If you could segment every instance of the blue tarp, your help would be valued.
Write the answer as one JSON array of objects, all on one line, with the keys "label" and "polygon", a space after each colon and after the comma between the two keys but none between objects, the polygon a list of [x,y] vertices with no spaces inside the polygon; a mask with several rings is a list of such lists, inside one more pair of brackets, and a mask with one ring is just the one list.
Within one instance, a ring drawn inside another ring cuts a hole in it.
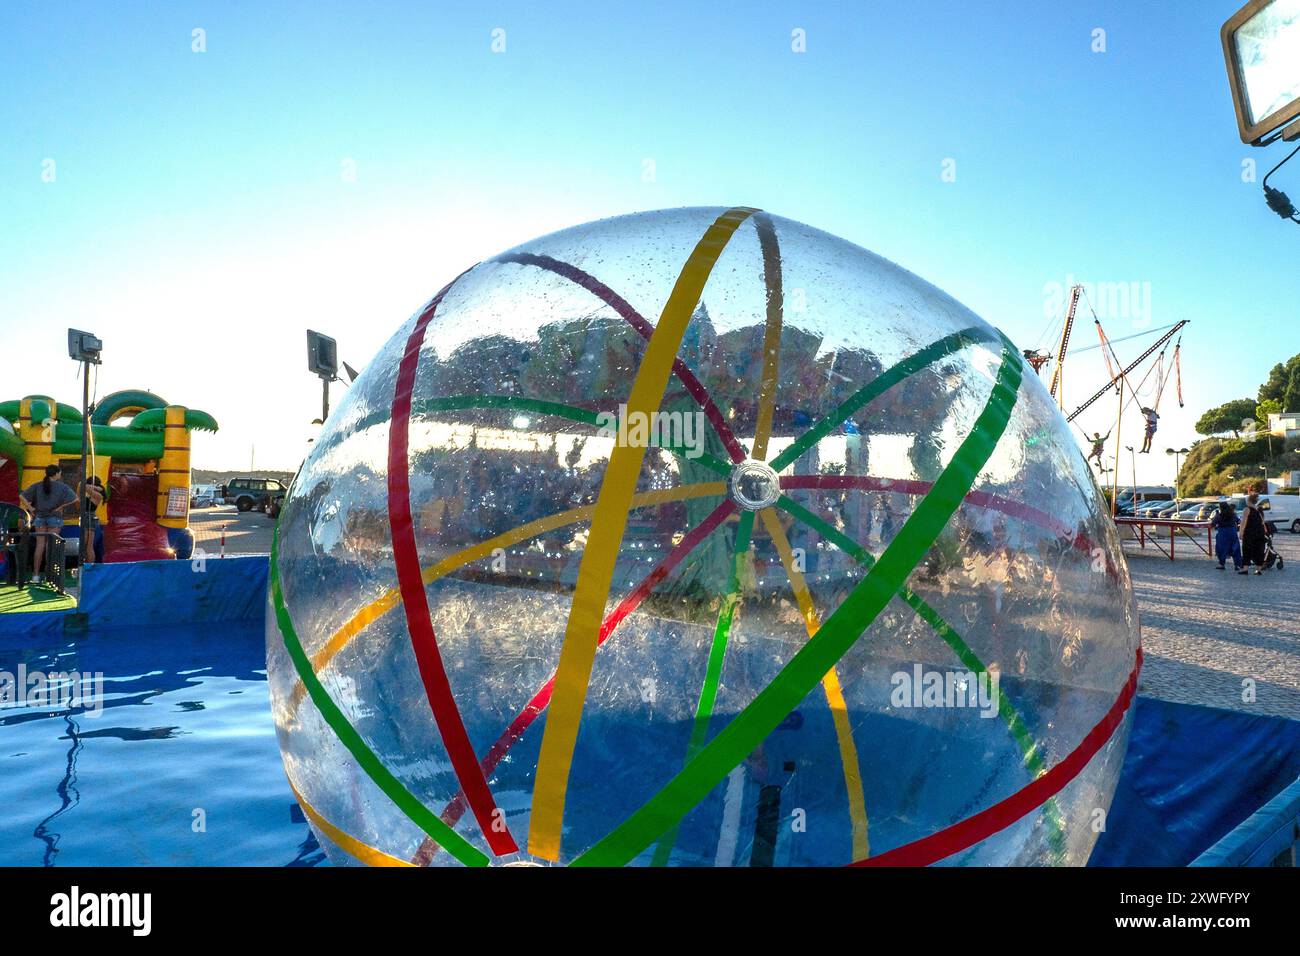
[{"label": "blue tarp", "polygon": [[97,628],[146,624],[153,627],[195,623],[224,622],[264,618],[269,561],[264,555],[191,561],[164,560],[88,566],[86,570],[78,611],[86,615],[89,625]]},{"label": "blue tarp", "polygon": [[1300,721],[1241,713],[1138,697],[1127,754],[1107,822],[1090,859],[1089,866],[1186,866],[1300,776]]},{"label": "blue tarp", "polygon": [[0,636],[58,635],[66,631],[131,626],[162,627],[264,619],[269,561],[264,555],[188,561],[164,560],[87,566],[77,608],[71,613],[39,612],[0,615]]}]

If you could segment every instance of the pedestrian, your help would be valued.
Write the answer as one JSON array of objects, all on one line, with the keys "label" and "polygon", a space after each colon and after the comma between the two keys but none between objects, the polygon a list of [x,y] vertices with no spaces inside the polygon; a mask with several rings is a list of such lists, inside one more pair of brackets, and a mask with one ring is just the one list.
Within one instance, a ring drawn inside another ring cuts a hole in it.
[{"label": "pedestrian", "polygon": [[81,484],[80,491],[84,498],[84,506],[89,513],[86,563],[95,563],[98,559],[97,550],[102,540],[102,532],[97,511],[107,499],[107,490],[101,478],[92,475],[89,479]]},{"label": "pedestrian", "polygon": [[1217,569],[1225,570],[1225,562],[1228,557],[1232,558],[1235,570],[1240,574],[1244,574],[1241,545],[1238,535],[1238,528],[1240,521],[1235,512],[1235,508],[1230,501],[1224,500],[1219,503],[1218,509],[1211,520],[1211,528],[1215,530],[1215,549],[1218,562]]},{"label": "pedestrian", "polygon": [[1243,560],[1246,566],[1254,565],[1256,576],[1261,575],[1265,561],[1268,532],[1263,510],[1260,506],[1258,493],[1251,493],[1246,500],[1245,514],[1240,529]]},{"label": "pedestrian", "polygon": [[59,479],[62,470],[58,464],[49,464],[45,470],[45,477],[32,485],[20,494],[20,506],[31,515],[33,529],[36,534],[33,567],[32,584],[42,584],[42,570],[47,548],[47,537],[59,537],[65,521],[65,509],[79,500],[73,489]]}]

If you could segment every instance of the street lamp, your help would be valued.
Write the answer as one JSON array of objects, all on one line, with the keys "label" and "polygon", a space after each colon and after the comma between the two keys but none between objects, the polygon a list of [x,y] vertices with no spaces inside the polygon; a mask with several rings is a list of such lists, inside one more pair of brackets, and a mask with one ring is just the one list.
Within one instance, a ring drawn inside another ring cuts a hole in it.
[{"label": "street lamp", "polygon": [[322,380],[323,393],[321,418],[311,423],[323,425],[329,414],[329,384],[340,380],[337,374],[340,364],[347,375],[349,384],[355,380],[358,373],[348,364],[338,359],[337,344],[335,339],[310,329],[307,332],[308,356],[308,369]]},{"label": "street lamp", "polygon": [[1115,467],[1107,468],[1103,462],[1099,459],[1098,467],[1103,489],[1108,493],[1111,517],[1114,518],[1118,512],[1118,477],[1113,484],[1106,476],[1112,474],[1118,476],[1118,452],[1109,457]]},{"label": "street lamp", "polygon": [[83,576],[91,545],[88,541],[91,516],[89,497],[85,492],[90,485],[87,469],[88,450],[92,442],[92,434],[90,414],[90,365],[101,365],[102,341],[92,333],[68,328],[68,357],[82,364],[83,390],[82,418],[81,469],[82,491],[79,512],[78,574]]},{"label": "street lamp", "polygon": [[1181,468],[1181,456],[1188,453],[1189,449],[1185,447],[1178,449],[1170,448],[1166,449],[1166,454],[1175,456],[1175,499],[1176,503],[1180,504],[1178,493],[1178,479]]},{"label": "street lamp", "polygon": [[337,345],[335,339],[309,329],[307,333],[308,353],[308,369],[322,379],[323,394],[321,423],[327,419],[329,410],[329,384],[337,379]]}]

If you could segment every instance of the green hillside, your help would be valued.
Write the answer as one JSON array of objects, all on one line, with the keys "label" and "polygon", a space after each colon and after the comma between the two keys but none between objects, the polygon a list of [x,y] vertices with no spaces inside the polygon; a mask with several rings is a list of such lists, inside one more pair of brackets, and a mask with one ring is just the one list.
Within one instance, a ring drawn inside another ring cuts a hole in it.
[{"label": "green hillside", "polygon": [[1271,369],[1268,380],[1259,387],[1256,397],[1237,399],[1206,411],[1196,423],[1196,430],[1207,437],[1195,443],[1183,463],[1178,479],[1180,494],[1191,497],[1250,491],[1262,485],[1265,475],[1274,476],[1287,471],[1300,470],[1300,439],[1283,440],[1268,433],[1267,414],[1300,410],[1300,353]]}]

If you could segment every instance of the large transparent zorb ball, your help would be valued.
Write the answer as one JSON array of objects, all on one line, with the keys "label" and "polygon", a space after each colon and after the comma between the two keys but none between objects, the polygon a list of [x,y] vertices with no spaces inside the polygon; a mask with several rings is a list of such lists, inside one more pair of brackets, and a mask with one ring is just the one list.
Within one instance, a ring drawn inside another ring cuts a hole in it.
[{"label": "large transparent zorb ball", "polygon": [[1120,772],[1140,654],[1136,610],[1118,541],[1083,456],[1041,383],[999,331],[932,286],[876,255],[821,231],[755,210],[693,208],[611,218],[544,237],[474,266],[453,281],[401,327],[347,392],[294,481],[279,520],[267,629],[269,680],[286,772],[322,845],[335,863],[443,865],[553,862],[603,865],[1084,864]]}]

